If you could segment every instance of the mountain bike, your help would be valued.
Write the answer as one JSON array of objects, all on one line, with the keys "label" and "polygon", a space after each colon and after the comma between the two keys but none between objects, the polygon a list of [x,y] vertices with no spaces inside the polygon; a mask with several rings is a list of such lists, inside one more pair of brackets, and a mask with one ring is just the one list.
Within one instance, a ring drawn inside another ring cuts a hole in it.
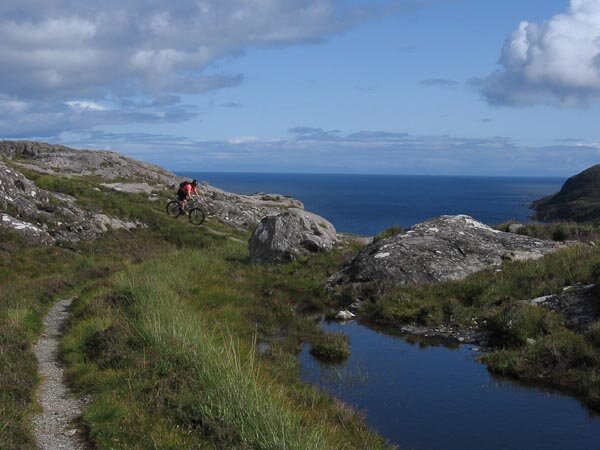
[{"label": "mountain bike", "polygon": [[173,200],[168,203],[166,207],[167,214],[172,217],[177,218],[182,215],[187,214],[191,224],[199,226],[205,221],[206,214],[204,210],[198,203],[196,199],[191,199],[193,200],[188,200],[188,204],[185,210],[180,207],[179,201]]}]

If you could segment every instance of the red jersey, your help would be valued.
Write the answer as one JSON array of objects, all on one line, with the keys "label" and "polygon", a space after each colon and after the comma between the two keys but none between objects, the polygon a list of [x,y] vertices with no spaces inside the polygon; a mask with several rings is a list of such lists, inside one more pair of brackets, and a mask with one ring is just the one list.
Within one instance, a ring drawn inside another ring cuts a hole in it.
[{"label": "red jersey", "polygon": [[185,184],[181,189],[182,192],[189,196],[194,190],[193,186],[190,184]]}]

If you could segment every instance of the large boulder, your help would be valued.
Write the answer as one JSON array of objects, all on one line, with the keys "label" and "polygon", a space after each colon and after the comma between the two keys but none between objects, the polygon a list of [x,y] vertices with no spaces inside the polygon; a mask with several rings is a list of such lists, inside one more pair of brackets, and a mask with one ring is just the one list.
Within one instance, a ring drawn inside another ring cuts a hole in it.
[{"label": "large boulder", "polygon": [[271,264],[278,264],[291,262],[299,255],[310,253],[314,253],[331,250],[338,240],[335,228],[330,222],[315,214],[296,208],[291,208],[275,216],[268,216],[262,219],[253,233],[249,241],[250,258],[252,263]]},{"label": "large boulder", "polygon": [[463,279],[469,275],[487,268],[498,267],[506,260],[516,260],[537,259],[566,245],[554,242],[544,241],[516,234],[498,231],[465,215],[442,216],[414,226],[409,231],[372,243],[361,251],[327,282],[328,287],[334,291],[352,288],[352,295],[359,297],[365,289],[383,284],[392,285],[401,285],[411,283],[431,283]]}]

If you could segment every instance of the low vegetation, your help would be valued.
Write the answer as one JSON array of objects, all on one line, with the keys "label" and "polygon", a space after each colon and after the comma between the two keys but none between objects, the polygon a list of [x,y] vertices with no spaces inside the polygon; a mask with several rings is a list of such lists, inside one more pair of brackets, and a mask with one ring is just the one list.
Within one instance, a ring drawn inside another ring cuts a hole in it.
[{"label": "low vegetation", "polygon": [[[578,241],[587,243],[600,241],[600,225],[596,225],[587,223],[565,222],[559,222],[548,224],[533,223],[527,224],[520,224],[516,232],[518,234],[534,237],[540,239],[551,240],[560,242],[569,241]],[[517,224],[514,222],[507,222],[496,227],[498,229],[505,232],[510,230],[510,226]]]},{"label": "low vegetation", "polygon": [[119,267],[119,261],[110,261],[106,258],[97,258],[93,264],[89,264],[88,254],[74,254],[74,252],[56,247],[44,248],[30,246],[18,236],[6,230],[0,230],[0,448],[12,449],[27,448],[35,448],[30,431],[30,416],[35,410],[33,394],[38,381],[36,373],[37,369],[32,347],[42,330],[43,324],[42,319],[50,305],[57,297],[69,295],[79,284],[94,283]]},{"label": "low vegetation", "polygon": [[[29,421],[36,408],[32,395],[38,382],[31,348],[41,331],[43,314],[57,297],[77,295],[67,333],[61,348],[71,386],[81,394],[90,394],[92,399],[83,416],[90,440],[99,448],[211,448],[318,449],[389,448],[385,441],[370,431],[357,413],[299,381],[299,369],[296,354],[302,343],[320,343],[326,339],[311,313],[323,311],[330,301],[321,288],[323,274],[334,270],[346,255],[336,251],[310,260],[301,259],[288,266],[262,267],[249,265],[246,245],[228,237],[247,239],[247,235],[209,219],[206,229],[193,227],[185,221],[168,218],[162,211],[165,201],[152,203],[145,197],[96,190],[97,180],[29,174],[42,187],[76,196],[79,205],[112,215],[139,220],[149,225],[147,230],[111,232],[98,240],[69,249],[30,247],[13,235],[2,236],[0,347],[0,448],[34,448]],[[258,347],[268,349],[257,354]]]},{"label": "low vegetation", "polygon": [[323,334],[313,342],[310,351],[313,356],[322,361],[335,363],[344,361],[350,356],[350,352],[348,339],[343,333],[331,333],[327,334]]},{"label": "low vegetation", "polygon": [[476,327],[489,334],[490,343],[498,350],[483,359],[493,371],[514,376],[524,380],[536,381],[570,390],[578,395],[590,406],[600,410],[600,348],[598,344],[599,323],[593,325],[590,332],[583,335],[567,328],[561,315],[524,303],[525,300],[562,292],[564,287],[577,285],[600,284],[600,248],[590,245],[579,245],[556,252],[537,261],[505,262],[501,271],[488,270],[473,275],[462,281],[422,286],[408,286],[386,291],[380,301],[368,303],[365,311],[369,321],[385,327],[394,327],[400,324],[412,324],[433,328],[443,325],[456,328]]},{"label": "low vegetation", "polygon": [[373,242],[377,242],[384,239],[401,234],[405,232],[405,229],[399,226],[394,226],[389,228],[388,228],[383,231],[374,237]]},{"label": "low vegetation", "polygon": [[[75,245],[72,249],[31,247],[10,232],[0,231],[0,443],[0,448],[34,448],[29,420],[36,409],[33,394],[38,382],[32,347],[42,330],[42,318],[51,303],[61,296],[76,295],[73,312],[61,349],[71,386],[80,394],[92,396],[82,419],[91,440],[99,448],[378,449],[389,445],[368,429],[359,414],[300,381],[297,354],[302,345],[310,345],[311,353],[324,361],[341,361],[349,356],[348,342],[342,334],[325,334],[319,327],[320,316],[338,306],[323,289],[323,280],[357,249],[338,250],[298,260],[286,266],[250,266],[243,233],[209,218],[205,227],[193,227],[188,222],[167,217],[163,209],[170,192],[159,193],[159,202],[150,202],[146,196],[116,193],[98,189],[98,180],[91,178],[63,178],[28,172],[27,176],[43,188],[75,196],[79,206],[149,225],[145,230],[110,232],[94,242]],[[521,301],[558,292],[567,286],[600,282],[600,249],[590,244],[563,249],[538,261],[505,263],[501,271],[487,270],[459,282],[374,290],[383,297],[366,304],[363,314],[371,322],[387,327],[410,323],[424,326],[477,327],[486,331],[496,349],[483,359],[496,372],[557,386],[571,391],[600,410],[600,322],[581,335],[567,328],[561,316]],[[597,243],[600,230],[588,225],[563,224],[550,226],[527,225],[518,232],[537,237]],[[380,239],[403,231],[395,228],[382,233]]]}]

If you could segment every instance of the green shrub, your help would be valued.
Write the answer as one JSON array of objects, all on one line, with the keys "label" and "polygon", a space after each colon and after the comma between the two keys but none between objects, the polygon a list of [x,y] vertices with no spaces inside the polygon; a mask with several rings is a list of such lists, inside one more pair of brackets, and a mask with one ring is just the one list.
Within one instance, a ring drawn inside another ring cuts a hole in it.
[{"label": "green shrub", "polygon": [[373,242],[377,242],[399,234],[405,233],[405,229],[399,226],[393,226],[383,231],[376,236],[374,237]]},{"label": "green shrub", "polygon": [[528,305],[516,305],[512,304],[504,307],[489,319],[487,325],[488,329],[495,344],[499,346],[519,346],[525,344],[528,339],[536,339],[550,333],[557,328],[560,323],[559,317],[541,308]]},{"label": "green shrub", "polygon": [[346,360],[350,354],[348,338],[342,333],[324,333],[324,334],[314,339],[314,342],[312,343],[310,353],[318,359],[325,362],[340,362]]},{"label": "green shrub", "polygon": [[600,322],[596,322],[596,323],[592,325],[586,335],[588,339],[596,348],[600,350]]},{"label": "green shrub", "polygon": [[552,233],[552,240],[560,242],[565,241],[569,238],[569,234],[565,227],[561,225],[556,225]]}]

